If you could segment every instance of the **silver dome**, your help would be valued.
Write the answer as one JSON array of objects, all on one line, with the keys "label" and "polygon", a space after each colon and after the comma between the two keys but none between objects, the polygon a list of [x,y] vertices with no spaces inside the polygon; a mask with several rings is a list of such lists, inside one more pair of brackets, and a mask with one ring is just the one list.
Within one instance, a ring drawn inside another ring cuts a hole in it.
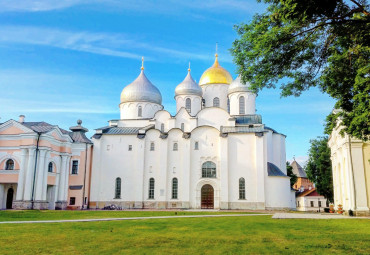
[{"label": "silver dome", "polygon": [[130,84],[123,89],[121,95],[121,103],[132,102],[150,102],[154,103],[159,104],[161,105],[162,101],[162,97],[160,91],[149,81],[145,75],[143,70],[142,70],[139,76]]},{"label": "silver dome", "polygon": [[202,90],[200,86],[194,81],[190,73],[190,69],[189,68],[187,76],[185,78],[175,89],[175,96],[182,95],[193,95],[202,96]]},{"label": "silver dome", "polygon": [[249,82],[245,83],[247,84],[242,84],[240,75],[238,75],[238,76],[230,85],[228,89],[228,94],[230,94],[236,92],[252,92],[251,88],[249,87],[251,86]]}]

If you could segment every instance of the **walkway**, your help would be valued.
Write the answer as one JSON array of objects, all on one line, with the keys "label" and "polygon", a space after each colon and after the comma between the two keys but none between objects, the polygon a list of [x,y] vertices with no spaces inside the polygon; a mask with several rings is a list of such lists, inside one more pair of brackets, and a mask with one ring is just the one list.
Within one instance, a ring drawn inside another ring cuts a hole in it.
[{"label": "walkway", "polygon": [[235,217],[256,216],[264,216],[269,215],[271,216],[273,214],[219,214],[215,215],[194,215],[172,216],[162,216],[140,217],[134,217],[116,218],[112,218],[90,219],[85,219],[63,220],[50,220],[28,221],[6,221],[0,222],[0,224],[17,224],[38,223],[56,223],[77,222],[87,222],[108,221],[113,221],[134,220],[159,219],[183,218],[197,218],[218,217]]}]

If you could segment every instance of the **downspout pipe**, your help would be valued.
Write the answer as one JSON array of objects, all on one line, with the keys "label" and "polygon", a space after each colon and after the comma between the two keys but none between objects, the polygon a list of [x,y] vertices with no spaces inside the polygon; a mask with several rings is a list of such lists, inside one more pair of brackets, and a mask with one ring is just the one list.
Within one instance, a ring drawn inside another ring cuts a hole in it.
[{"label": "downspout pipe", "polygon": [[88,145],[89,144],[85,143],[86,147],[85,145],[85,160],[84,177],[83,187],[82,202],[82,210],[84,209],[85,201],[85,192],[86,188],[85,187],[86,183],[86,179],[87,165],[87,157],[88,149]]},{"label": "downspout pipe", "polygon": [[37,163],[39,148],[39,142],[41,134],[41,132],[37,132],[38,137],[37,138],[36,150],[35,157],[34,173],[33,180],[32,191],[31,202],[32,200],[31,207],[32,205],[31,209],[34,209],[34,195],[35,187],[36,175],[37,167]]}]

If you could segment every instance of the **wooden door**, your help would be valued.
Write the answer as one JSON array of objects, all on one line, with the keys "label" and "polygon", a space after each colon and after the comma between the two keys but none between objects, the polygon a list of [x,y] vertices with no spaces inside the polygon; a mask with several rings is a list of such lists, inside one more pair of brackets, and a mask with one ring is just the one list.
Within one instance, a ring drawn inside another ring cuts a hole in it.
[{"label": "wooden door", "polygon": [[207,184],[203,186],[201,190],[201,208],[204,209],[214,209],[214,190],[212,186],[208,184]]}]

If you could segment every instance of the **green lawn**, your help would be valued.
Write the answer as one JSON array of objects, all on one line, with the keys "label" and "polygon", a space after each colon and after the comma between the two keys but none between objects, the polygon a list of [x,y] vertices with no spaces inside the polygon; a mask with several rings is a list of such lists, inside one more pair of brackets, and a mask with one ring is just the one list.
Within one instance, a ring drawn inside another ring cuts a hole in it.
[{"label": "green lawn", "polygon": [[63,223],[27,224],[0,224],[0,254],[37,254],[41,253],[48,254],[244,254],[248,253],[257,254],[263,253],[276,254],[282,253],[287,254],[369,254],[370,248],[370,221],[363,219],[329,220],[318,220],[294,219],[279,220],[271,219],[271,216],[248,216],[244,217],[200,218],[157,219],[124,221]]},{"label": "green lawn", "polygon": [[231,212],[223,211],[219,212],[189,211],[123,211],[65,211],[45,210],[41,211],[37,210],[21,210],[17,211],[11,210],[0,211],[0,221],[19,221],[38,220],[42,220],[83,219],[113,218],[136,217],[159,216],[191,215],[222,214],[237,214],[242,213],[244,214],[249,212]]}]

